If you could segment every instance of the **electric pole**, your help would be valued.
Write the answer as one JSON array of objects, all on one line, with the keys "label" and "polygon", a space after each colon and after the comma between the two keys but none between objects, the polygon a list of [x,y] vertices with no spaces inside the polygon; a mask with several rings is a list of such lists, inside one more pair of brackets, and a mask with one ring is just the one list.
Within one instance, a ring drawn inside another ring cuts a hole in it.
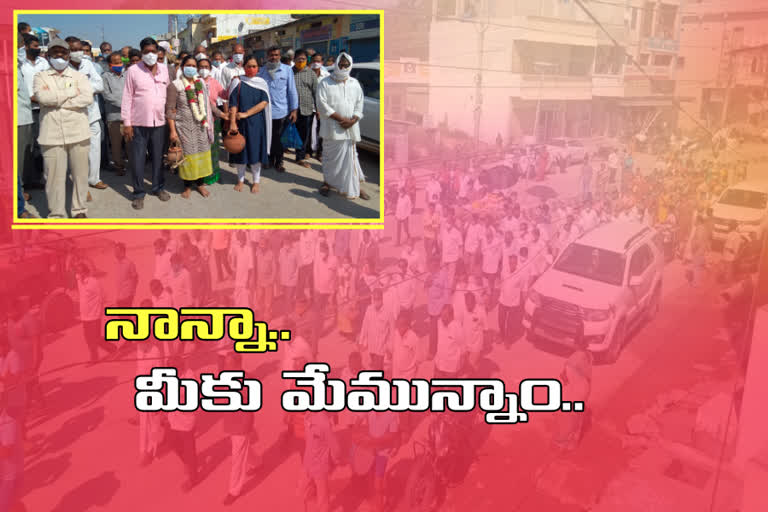
[{"label": "electric pole", "polygon": [[[489,26],[489,21],[487,11],[484,22],[474,25],[475,29],[478,33],[479,43],[478,71],[475,77],[475,90],[474,113],[474,134],[473,132],[475,150],[479,151],[480,135],[480,126],[482,115],[482,105],[483,101],[482,97],[484,57],[485,34]],[[478,12],[478,18],[482,14]]]}]

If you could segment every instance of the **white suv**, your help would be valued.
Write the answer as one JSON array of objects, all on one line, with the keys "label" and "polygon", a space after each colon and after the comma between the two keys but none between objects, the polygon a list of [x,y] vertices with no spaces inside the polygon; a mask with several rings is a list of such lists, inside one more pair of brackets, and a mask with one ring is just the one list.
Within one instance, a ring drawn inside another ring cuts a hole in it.
[{"label": "white suv", "polygon": [[573,345],[578,338],[585,337],[588,342],[588,348],[608,362],[616,361],[628,338],[628,333],[641,322],[654,316],[659,309],[664,265],[664,257],[660,236],[651,228],[639,223],[617,221],[597,227],[569,245],[546,272],[534,283],[526,299],[523,323],[530,341],[544,340],[565,345]]},{"label": "white suv", "polygon": [[722,193],[717,202],[713,205],[712,212],[714,219],[713,239],[724,240],[730,231],[730,224],[735,221],[742,229],[756,233],[758,240],[768,232],[768,181],[746,181],[731,186]]}]

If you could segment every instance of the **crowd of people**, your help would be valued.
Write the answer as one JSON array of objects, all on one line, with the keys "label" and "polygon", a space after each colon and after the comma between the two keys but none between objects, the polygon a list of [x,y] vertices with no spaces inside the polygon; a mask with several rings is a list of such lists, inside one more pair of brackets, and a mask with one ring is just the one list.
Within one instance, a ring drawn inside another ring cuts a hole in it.
[{"label": "crowd of people", "polygon": [[[363,115],[363,89],[350,74],[354,58],[342,51],[327,68],[328,60],[311,48],[283,51],[278,46],[267,49],[266,60],[247,54],[242,44],[233,45],[228,60],[220,50],[210,55],[202,44],[192,52],[172,53],[169,44],[145,37],[136,48],[126,47],[114,52],[110,42],[101,43],[99,59],[95,61],[90,43],[73,36],[48,42],[46,55],[41,55],[40,40],[21,22],[18,34],[18,194],[17,216],[30,219],[26,204],[34,187],[44,187],[50,218],[67,218],[67,181],[72,176],[71,217],[87,218],[88,202],[99,198],[89,191],[109,188],[100,174],[106,170],[125,177],[132,187],[131,206],[138,211],[144,207],[146,166],[151,167],[151,194],[164,202],[171,198],[164,184],[169,173],[177,174],[185,185],[181,197],[188,200],[195,188],[203,198],[210,195],[207,185],[219,181],[222,160],[232,165],[239,176],[234,190],[243,191],[247,171],[251,172],[250,192],[258,193],[262,168],[285,173],[282,134],[294,124],[299,140],[295,145],[296,164],[309,169],[311,157],[321,162],[324,179],[319,192],[327,197],[332,189],[350,200],[370,198],[360,185],[365,179],[355,146],[360,140],[359,122]],[[245,145],[227,143],[242,136]]]}]

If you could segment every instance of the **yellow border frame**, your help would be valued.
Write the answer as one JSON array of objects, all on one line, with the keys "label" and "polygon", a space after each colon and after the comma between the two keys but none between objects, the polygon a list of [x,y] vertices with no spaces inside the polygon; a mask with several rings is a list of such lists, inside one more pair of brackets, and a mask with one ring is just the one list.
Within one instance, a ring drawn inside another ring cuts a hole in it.
[{"label": "yellow border frame", "polygon": [[[383,71],[380,65],[379,173],[379,217],[375,219],[292,218],[265,218],[243,219],[232,218],[210,219],[177,218],[117,219],[87,219],[88,224],[79,224],[71,219],[20,219],[16,211],[18,175],[17,134],[18,95],[13,95],[13,173],[12,200],[13,208],[12,229],[203,229],[384,229],[384,115],[384,90]],[[18,15],[116,14],[148,14],[152,15],[175,14],[334,14],[340,15],[375,14],[380,17],[380,51],[384,46],[384,10],[202,10],[41,10],[13,9],[13,27],[18,26]],[[18,80],[18,66],[13,66],[13,83],[17,88]],[[14,40],[14,56],[18,51],[17,44]],[[333,226],[333,224],[350,224],[347,226]]]}]

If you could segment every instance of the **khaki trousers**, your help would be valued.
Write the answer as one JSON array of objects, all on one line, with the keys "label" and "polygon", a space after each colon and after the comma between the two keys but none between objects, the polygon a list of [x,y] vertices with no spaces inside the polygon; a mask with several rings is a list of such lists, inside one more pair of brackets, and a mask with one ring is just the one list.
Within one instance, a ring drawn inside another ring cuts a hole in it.
[{"label": "khaki trousers", "polygon": [[86,201],[88,189],[89,159],[90,138],[77,143],[51,146],[46,144],[41,146],[45,171],[47,175],[46,193],[49,210],[48,218],[67,218],[66,205],[67,169],[71,169],[73,183],[71,216],[87,212]]},{"label": "khaki trousers", "polygon": [[125,157],[122,145],[122,139],[123,139],[121,127],[121,121],[108,121],[108,129],[111,146],[111,154],[114,165],[118,170],[125,171]]}]

